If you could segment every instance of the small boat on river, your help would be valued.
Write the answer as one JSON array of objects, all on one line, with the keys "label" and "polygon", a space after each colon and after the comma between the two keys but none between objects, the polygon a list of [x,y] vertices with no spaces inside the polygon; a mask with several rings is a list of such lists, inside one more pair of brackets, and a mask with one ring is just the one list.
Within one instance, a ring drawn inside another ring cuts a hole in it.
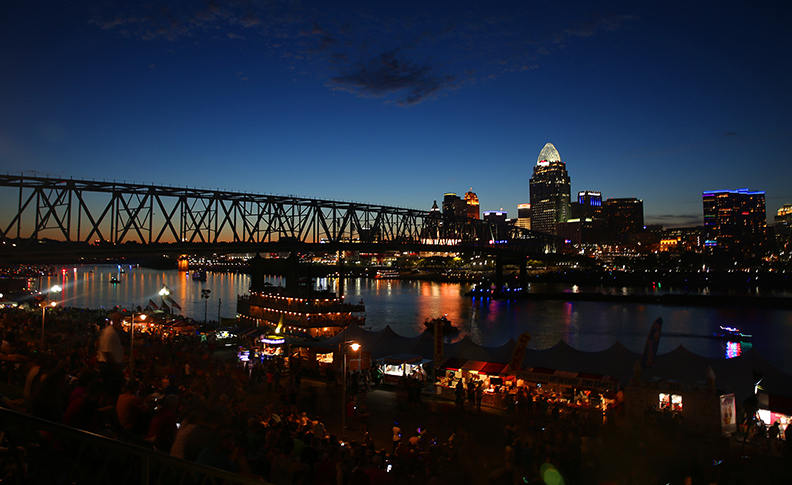
[{"label": "small boat on river", "polygon": [[443,335],[448,335],[453,334],[459,332],[459,328],[451,323],[445,314],[441,317],[435,318],[430,320],[430,319],[425,320],[424,325],[430,332],[434,332],[436,322],[441,330]]},{"label": "small boat on river", "polygon": [[713,332],[713,337],[725,340],[736,342],[744,341],[752,339],[752,335],[743,333],[738,329],[734,327],[728,327],[720,326],[720,332]]}]

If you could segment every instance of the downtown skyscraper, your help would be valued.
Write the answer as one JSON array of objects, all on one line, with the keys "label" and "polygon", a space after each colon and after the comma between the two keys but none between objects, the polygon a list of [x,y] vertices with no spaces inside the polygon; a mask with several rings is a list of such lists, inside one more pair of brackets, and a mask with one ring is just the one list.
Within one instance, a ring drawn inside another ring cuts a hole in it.
[{"label": "downtown skyscraper", "polygon": [[703,204],[705,247],[710,251],[726,252],[748,256],[756,252],[765,243],[766,231],[765,191],[753,191],[744,189],[706,191],[702,193]]},{"label": "downtown skyscraper", "polygon": [[570,216],[570,202],[571,196],[570,179],[564,164],[561,160],[558,152],[552,143],[547,143],[540,152],[530,182],[531,226],[532,230],[549,234],[557,235],[556,225],[567,221]]}]

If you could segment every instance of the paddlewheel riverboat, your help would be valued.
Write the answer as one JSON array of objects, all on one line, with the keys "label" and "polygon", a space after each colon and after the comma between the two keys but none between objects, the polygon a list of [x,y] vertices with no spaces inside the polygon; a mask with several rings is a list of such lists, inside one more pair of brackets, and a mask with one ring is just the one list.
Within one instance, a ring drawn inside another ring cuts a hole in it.
[{"label": "paddlewheel riverboat", "polygon": [[249,294],[241,295],[237,301],[237,312],[241,326],[268,326],[275,328],[280,325],[285,333],[302,333],[312,337],[332,337],[354,322],[363,327],[365,323],[365,307],[362,301],[358,303],[347,303],[342,296],[328,290],[315,289],[310,275],[299,274],[297,262],[292,260],[285,264],[286,286],[275,286],[266,282],[263,274],[271,267],[256,261],[251,261],[251,285]]}]

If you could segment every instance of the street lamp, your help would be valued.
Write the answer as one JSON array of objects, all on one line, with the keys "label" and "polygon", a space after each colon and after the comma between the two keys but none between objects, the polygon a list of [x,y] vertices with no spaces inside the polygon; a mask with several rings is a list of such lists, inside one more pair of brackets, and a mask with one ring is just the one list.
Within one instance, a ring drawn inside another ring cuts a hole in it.
[{"label": "street lamp", "polygon": [[346,423],[347,381],[347,344],[355,352],[359,350],[360,344],[355,342],[342,340],[340,344],[343,360],[342,398],[342,434],[346,428]]},{"label": "street lamp", "polygon": [[165,302],[165,298],[169,297],[170,291],[170,289],[166,286],[168,285],[163,284],[163,285],[160,291],[159,290],[159,294],[161,297],[161,301],[164,308]]},{"label": "street lamp", "polygon": [[[45,320],[45,312],[48,305],[45,300],[42,300],[40,304],[42,308],[42,318],[41,339],[41,343],[43,346],[44,342]],[[55,285],[48,290],[51,292],[57,293],[62,291],[62,287]],[[57,306],[57,302],[52,301],[49,305],[53,307]]]},{"label": "street lamp", "polygon": [[207,318],[208,300],[210,296],[211,290],[209,289],[201,289],[201,298],[205,299],[205,317],[204,322],[207,323]]},{"label": "street lamp", "polygon": [[[130,351],[129,355],[130,371],[130,379],[134,377],[134,331],[135,317],[135,313],[133,313],[130,328]],[[145,321],[147,314],[139,314],[141,320]]]}]

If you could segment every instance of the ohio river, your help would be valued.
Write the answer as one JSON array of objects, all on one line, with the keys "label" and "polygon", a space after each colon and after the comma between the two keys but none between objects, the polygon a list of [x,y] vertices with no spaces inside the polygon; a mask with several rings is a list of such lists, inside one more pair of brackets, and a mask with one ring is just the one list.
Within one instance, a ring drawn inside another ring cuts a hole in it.
[{"label": "ohio river", "polygon": [[[651,323],[660,316],[664,321],[659,353],[666,353],[682,345],[692,352],[709,357],[735,356],[753,344],[765,359],[792,375],[792,310],[728,307],[688,307],[631,303],[619,304],[600,302],[568,302],[551,300],[497,301],[464,296],[470,286],[461,284],[406,280],[382,280],[358,278],[346,280],[344,296],[348,302],[365,302],[367,326],[377,331],[388,325],[399,335],[414,336],[423,331],[423,320],[445,315],[462,330],[453,340],[467,336],[480,345],[495,347],[527,331],[531,334],[530,349],[545,349],[562,340],[578,350],[594,351],[606,349],[618,341],[632,351],[642,352]],[[48,297],[61,305],[85,308],[144,307],[151,301],[160,306],[162,302],[159,292],[165,284],[171,291],[170,297],[181,307],[181,314],[200,321],[234,317],[236,313],[236,297],[248,292],[249,278],[247,274],[225,273],[208,273],[206,282],[194,281],[184,272],[124,266],[122,275],[116,265],[61,267],[57,276],[42,277],[40,287],[45,290],[56,284],[63,288],[62,293],[49,293]],[[733,326],[754,337],[750,344],[729,343],[710,337],[720,326]],[[315,282],[318,287],[337,292],[336,279],[320,279]],[[268,279],[274,285],[284,284],[280,277]],[[211,290],[208,299],[201,296],[204,289]],[[111,284],[111,277],[120,278],[121,284]],[[554,292],[572,288],[552,288]]]}]

